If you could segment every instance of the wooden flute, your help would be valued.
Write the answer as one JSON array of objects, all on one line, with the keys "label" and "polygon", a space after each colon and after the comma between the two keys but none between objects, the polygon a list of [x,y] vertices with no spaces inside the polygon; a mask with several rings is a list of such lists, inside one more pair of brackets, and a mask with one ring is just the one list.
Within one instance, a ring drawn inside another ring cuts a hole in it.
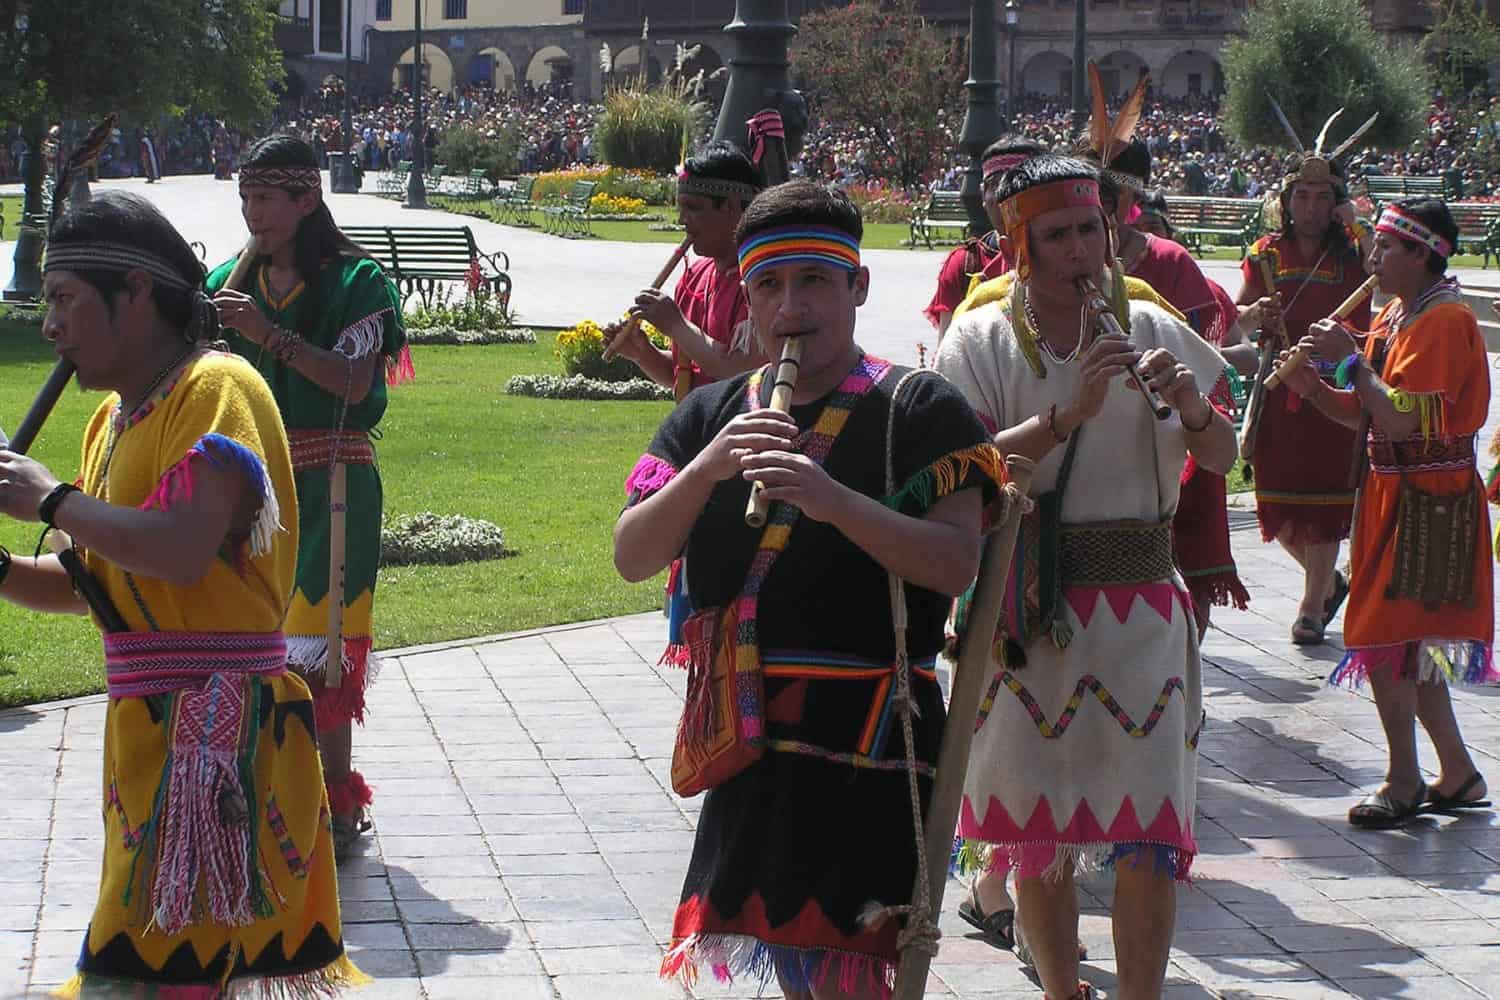
[{"label": "wooden flute", "polygon": [[[801,336],[791,336],[784,339],[782,352],[776,371],[769,408],[782,413],[789,413],[798,373],[803,346]],[[765,484],[758,480],[753,483],[745,514],[746,525],[755,528],[763,527],[767,519],[770,501],[764,497]]]},{"label": "wooden flute", "polygon": [[[1085,276],[1078,279],[1078,287],[1096,313],[1096,322],[1104,333],[1121,337],[1128,340],[1128,335],[1121,326],[1098,287],[1092,280]],[[1171,408],[1156,391],[1150,388],[1136,363],[1129,368],[1131,379],[1151,409],[1156,419],[1165,421],[1171,414]]]},{"label": "wooden flute", "polygon": [[[1330,318],[1343,322],[1368,298],[1373,295],[1379,284],[1379,276],[1372,274],[1340,305]],[[1265,381],[1266,391],[1273,390],[1280,385],[1285,374],[1308,361],[1307,353],[1299,347],[1293,349],[1285,361],[1270,374]]]},{"label": "wooden flute", "polygon": [[[681,243],[676,247],[666,263],[655,277],[650,287],[659,290],[675,270],[690,248],[693,240],[692,236],[685,236]],[[624,324],[616,335],[604,348],[602,355],[604,362],[611,362],[618,355],[618,346],[639,327],[640,320],[639,316],[631,316]]]}]

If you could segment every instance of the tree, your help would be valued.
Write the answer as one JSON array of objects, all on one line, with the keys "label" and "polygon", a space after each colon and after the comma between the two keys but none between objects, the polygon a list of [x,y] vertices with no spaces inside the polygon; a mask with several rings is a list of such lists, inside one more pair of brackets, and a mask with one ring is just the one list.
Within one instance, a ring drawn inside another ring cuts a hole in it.
[{"label": "tree", "polygon": [[956,124],[961,118],[965,71],[963,48],[944,37],[919,15],[916,0],[856,0],[848,5],[804,15],[792,53],[793,70],[802,83],[815,113],[827,119],[859,125],[871,137],[875,151],[890,161],[892,172],[904,188],[917,186],[942,163],[954,139],[940,128],[943,117]]},{"label": "tree", "polygon": [[1485,10],[1479,9],[1469,0],[1426,0],[1433,15],[1433,25],[1422,44],[1423,50],[1434,65],[1439,84],[1448,95],[1457,95],[1467,91],[1474,82],[1486,80],[1488,73],[1488,64],[1500,57],[1500,29]]},{"label": "tree", "polygon": [[[126,119],[147,120],[193,108],[206,109],[231,123],[247,126],[266,117],[275,102],[269,85],[283,76],[280,52],[274,42],[275,5],[267,0],[67,0],[0,0],[0,119],[19,122],[30,151],[39,153],[47,123],[69,118],[94,120],[113,110]],[[17,248],[16,280],[7,294],[34,294],[35,261],[41,245],[30,239]],[[26,214],[41,211],[42,158],[32,155],[26,173]]]},{"label": "tree", "polygon": [[1430,99],[1429,76],[1417,50],[1389,43],[1377,35],[1361,0],[1261,0],[1247,9],[1242,33],[1226,46],[1222,59],[1227,87],[1224,109],[1228,134],[1242,146],[1291,147],[1290,139],[1276,117],[1268,95],[1280,105],[1300,140],[1309,147],[1328,117],[1341,107],[1345,109],[1324,146],[1332,149],[1373,113],[1380,112],[1375,126],[1358,143],[1362,147],[1395,148],[1413,140],[1425,124],[1424,111]]}]

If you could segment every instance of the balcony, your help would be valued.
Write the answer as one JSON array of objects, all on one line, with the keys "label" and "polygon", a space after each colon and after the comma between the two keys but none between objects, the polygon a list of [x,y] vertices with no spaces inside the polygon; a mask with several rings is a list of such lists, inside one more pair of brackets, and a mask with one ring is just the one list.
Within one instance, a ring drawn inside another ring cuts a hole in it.
[{"label": "balcony", "polygon": [[315,40],[311,19],[307,17],[295,17],[278,14],[273,29],[274,42],[284,55],[292,56],[311,55],[315,50]]}]

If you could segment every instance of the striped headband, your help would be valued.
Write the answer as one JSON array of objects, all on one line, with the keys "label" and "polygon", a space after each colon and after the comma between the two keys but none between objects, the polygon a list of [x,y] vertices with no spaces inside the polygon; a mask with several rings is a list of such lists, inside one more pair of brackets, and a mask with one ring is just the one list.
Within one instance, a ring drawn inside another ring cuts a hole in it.
[{"label": "striped headband", "polygon": [[757,232],[739,246],[739,258],[742,280],[748,285],[756,274],[767,267],[800,262],[821,264],[853,272],[860,268],[859,242],[837,227],[812,225],[779,227]]},{"label": "striped headband", "polygon": [[1035,186],[1017,193],[1000,204],[999,209],[1007,233],[1024,226],[1038,216],[1052,210],[1071,207],[1100,207],[1099,183],[1095,180],[1084,178],[1073,178]]},{"label": "striped headband", "polygon": [[1384,209],[1375,228],[1377,232],[1381,232],[1421,244],[1445,259],[1451,256],[1454,248],[1451,243],[1414,217],[1393,206],[1389,206]]},{"label": "striped headband", "polygon": [[759,192],[759,188],[748,183],[718,178],[696,176],[683,169],[678,173],[677,188],[678,195],[692,195],[713,198],[736,196],[740,198],[743,205],[748,205]]},{"label": "striped headband", "polygon": [[990,157],[984,160],[982,166],[982,177],[987,180],[993,176],[1007,170],[1011,169],[1030,158],[1031,154],[1019,153],[1002,153]]},{"label": "striped headband", "polygon": [[321,176],[317,167],[286,167],[250,166],[241,168],[239,181],[240,185],[255,185],[298,190],[321,190]]},{"label": "striped headband", "polygon": [[70,243],[49,242],[46,248],[44,271],[97,271],[128,272],[134,270],[144,271],[164,287],[185,291],[196,287],[200,282],[186,280],[180,272],[160,256],[135,246],[112,243]]}]

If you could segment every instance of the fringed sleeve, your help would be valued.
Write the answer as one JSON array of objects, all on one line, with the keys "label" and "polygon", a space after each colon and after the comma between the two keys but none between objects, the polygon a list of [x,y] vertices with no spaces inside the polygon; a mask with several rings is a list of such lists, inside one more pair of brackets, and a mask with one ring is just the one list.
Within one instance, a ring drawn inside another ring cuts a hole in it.
[{"label": "fringed sleeve", "polygon": [[678,469],[669,462],[648,452],[642,455],[625,481],[625,491],[627,498],[627,507],[633,506],[645,500],[665,487],[678,473]]},{"label": "fringed sleeve", "polygon": [[258,557],[270,551],[273,533],[282,530],[280,505],[274,485],[260,456],[248,446],[215,431],[203,435],[178,462],[163,473],[156,488],[139,507],[144,510],[169,510],[180,500],[191,500],[194,484],[194,470],[202,460],[215,466],[242,472],[259,501],[247,534],[241,543],[248,541],[250,558]]},{"label": "fringed sleeve", "polygon": [[932,507],[938,500],[966,488],[978,486],[985,490],[987,501],[997,495],[996,487],[1008,481],[1003,456],[991,443],[981,443],[945,455],[913,474],[889,496],[882,499],[885,506],[897,511],[918,516]]},{"label": "fringed sleeve", "polygon": [[922,373],[912,378],[899,397],[890,403],[898,409],[892,443],[896,489],[882,500],[888,508],[919,518],[941,499],[967,488],[979,487],[986,508],[996,501],[1007,478],[1002,454],[992,444],[986,427],[955,385],[935,373]]}]

